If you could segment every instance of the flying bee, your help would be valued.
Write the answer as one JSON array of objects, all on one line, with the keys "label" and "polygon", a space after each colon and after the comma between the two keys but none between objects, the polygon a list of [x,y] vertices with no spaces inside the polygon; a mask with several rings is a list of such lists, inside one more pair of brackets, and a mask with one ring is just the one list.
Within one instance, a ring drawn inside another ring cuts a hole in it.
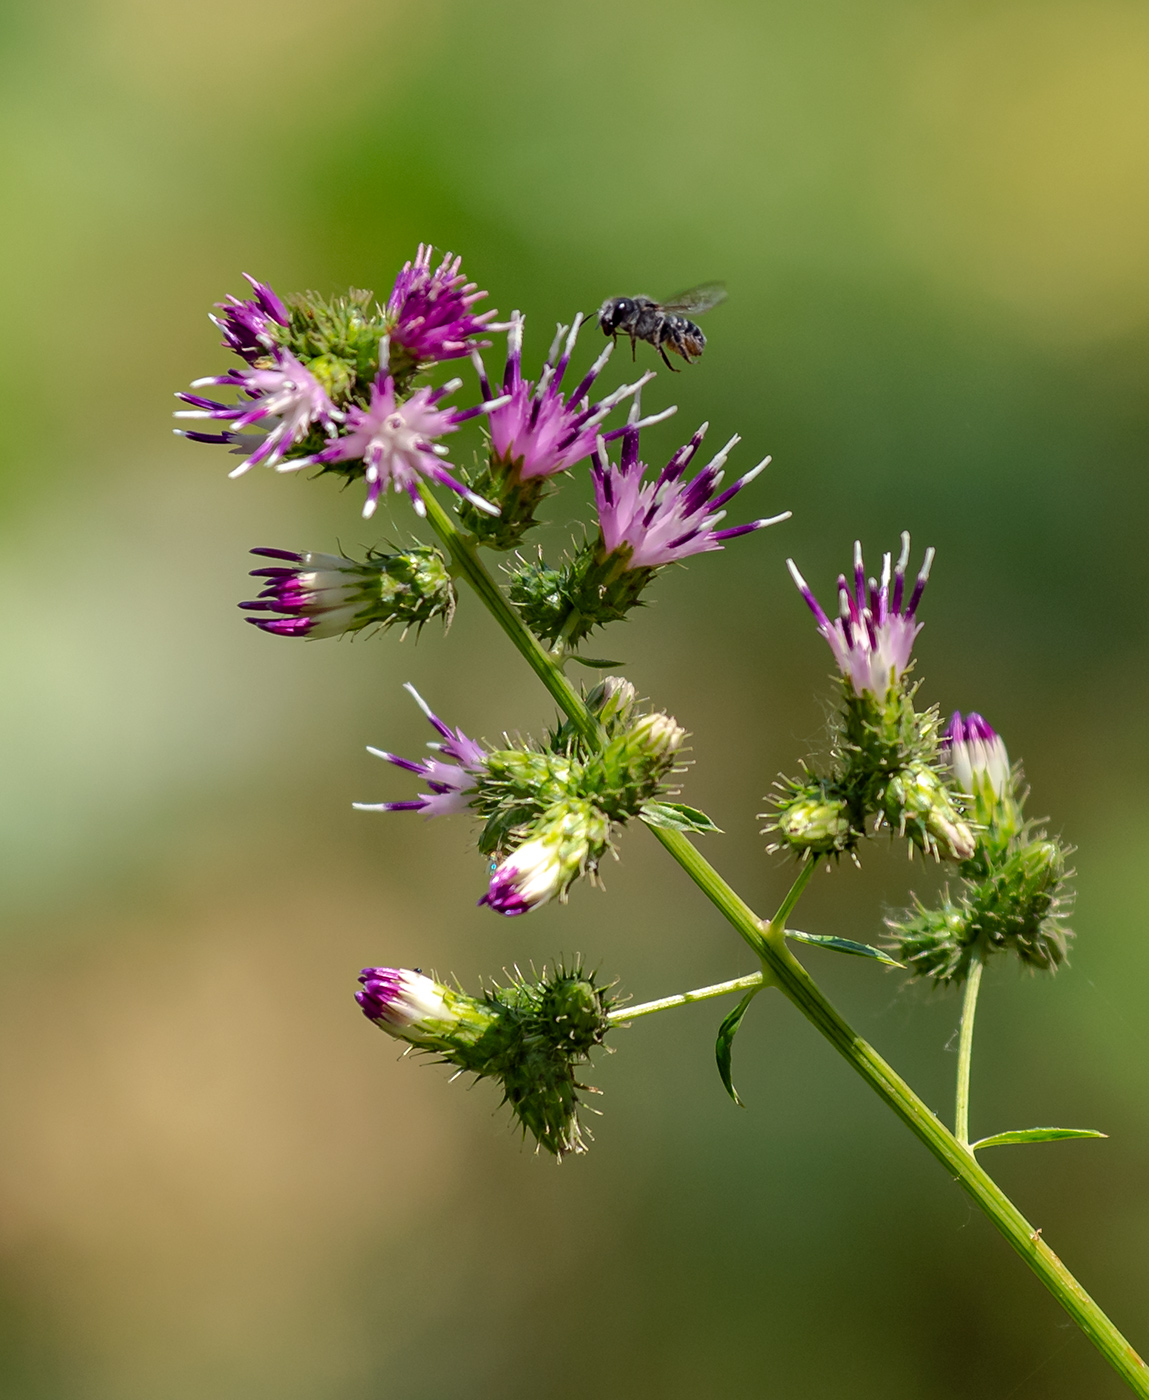
[{"label": "flying bee", "polygon": [[620,333],[631,338],[633,357],[637,340],[641,339],[656,348],[669,369],[675,369],[667,357],[667,349],[679,355],[689,364],[700,357],[706,344],[704,333],[685,313],[700,314],[719,304],[728,295],[723,282],[707,282],[660,303],[646,296],[611,298],[604,302],[598,313],[598,322],[605,335],[615,340]]}]

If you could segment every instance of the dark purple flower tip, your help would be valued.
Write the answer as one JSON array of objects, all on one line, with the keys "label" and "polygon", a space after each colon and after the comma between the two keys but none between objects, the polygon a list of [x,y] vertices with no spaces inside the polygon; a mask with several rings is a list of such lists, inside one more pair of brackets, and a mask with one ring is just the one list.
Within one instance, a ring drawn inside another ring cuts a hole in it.
[{"label": "dark purple flower tip", "polygon": [[527,913],[533,907],[512,888],[501,886],[497,888],[493,885],[477,902],[477,906],[487,906],[495,912],[508,917],[514,917]]},{"label": "dark purple flower tip", "polygon": [[316,624],[315,619],[302,617],[267,619],[246,616],[244,620],[261,629],[274,635],[294,637],[299,636],[305,636]]},{"label": "dark purple flower tip", "polygon": [[175,433],[189,440],[214,444],[228,444],[234,441],[234,435],[230,433],[205,433],[200,431],[175,429]]},{"label": "dark purple flower tip", "polygon": [[363,990],[354,994],[355,998],[366,1016],[373,1021],[384,1017],[389,1007],[395,1003],[401,993],[401,979],[400,970],[388,968],[364,968],[357,979],[363,986]]},{"label": "dark purple flower tip", "polygon": [[258,547],[250,549],[250,553],[257,556],[279,559],[297,564],[303,564],[303,557],[300,553],[269,547]]},{"label": "dark purple flower tip", "polygon": [[990,724],[978,713],[970,712],[964,719],[959,711],[955,711],[943,734],[941,742],[944,748],[954,744],[980,742],[991,743],[1000,737]]}]

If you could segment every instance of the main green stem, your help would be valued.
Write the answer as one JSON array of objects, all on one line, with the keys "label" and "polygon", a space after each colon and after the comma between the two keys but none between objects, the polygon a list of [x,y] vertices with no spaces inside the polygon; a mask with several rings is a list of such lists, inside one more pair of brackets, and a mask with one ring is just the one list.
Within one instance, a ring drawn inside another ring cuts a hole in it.
[{"label": "main green stem", "polygon": [[[822,1034],[964,1188],[1136,1394],[1149,1400],[1149,1367],[1011,1201],[964,1146],[881,1056],[846,1023],[785,945],[784,921],[808,880],[813,867],[805,866],[773,921],[764,924],[682,833],[651,828],[654,835],[761,959],[763,972]],[[450,552],[459,572],[467,577],[490,612],[579,731],[592,745],[601,739],[600,727],[579,695],[525,627],[483,565],[471,540],[460,532],[426,486],[420,487],[429,520]]]},{"label": "main green stem", "polygon": [[983,958],[978,955],[971,964],[964,989],[960,1027],[955,1105],[955,1138],[964,1147],[969,1148],[969,1110],[973,1033],[977,1002],[984,964]]}]

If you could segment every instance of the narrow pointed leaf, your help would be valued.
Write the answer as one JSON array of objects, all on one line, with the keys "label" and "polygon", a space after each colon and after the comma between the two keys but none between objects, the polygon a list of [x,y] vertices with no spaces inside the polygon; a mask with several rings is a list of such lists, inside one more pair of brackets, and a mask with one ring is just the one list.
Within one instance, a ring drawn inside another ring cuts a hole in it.
[{"label": "narrow pointed leaf", "polygon": [[754,988],[741,1000],[737,1006],[721,1023],[716,1042],[716,1059],[718,1070],[724,1086],[735,1104],[739,1106],[744,1106],[732,1082],[732,1048],[734,1037],[751,1002],[761,988]]},{"label": "narrow pointed leaf", "polygon": [[972,1150],[976,1151],[988,1147],[1079,1138],[1106,1138],[1108,1134],[1095,1130],[1072,1129],[1052,1127],[1037,1127],[1029,1129],[1008,1131],[991,1136],[972,1144]]},{"label": "narrow pointed leaf", "polygon": [[720,833],[721,829],[703,812],[685,804],[657,802],[647,802],[641,809],[642,819],[650,826],[666,830],[704,834],[709,833]]},{"label": "narrow pointed leaf", "polygon": [[605,669],[625,666],[624,661],[586,657],[570,654],[567,659],[592,669]]},{"label": "narrow pointed leaf", "polygon": [[816,935],[795,930],[785,929],[785,937],[838,952],[872,958],[888,966],[900,968],[905,966],[891,957],[888,953],[874,946],[859,942],[829,935]]}]

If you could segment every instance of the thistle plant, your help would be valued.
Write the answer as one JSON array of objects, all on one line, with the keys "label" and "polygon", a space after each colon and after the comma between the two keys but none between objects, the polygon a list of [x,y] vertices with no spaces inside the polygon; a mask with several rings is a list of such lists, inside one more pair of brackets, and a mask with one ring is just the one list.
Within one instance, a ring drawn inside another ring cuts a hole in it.
[{"label": "thistle plant", "polygon": [[[250,277],[252,296],[225,298],[213,320],[238,365],[194,384],[233,398],[181,393],[182,414],[217,426],[183,433],[240,457],[233,478],[258,465],[364,482],[366,520],[389,493],[407,514],[403,530],[429,529],[437,539],[373,546],[363,558],[259,547],[261,596],[239,605],[262,632],[313,639],[450,622],[460,581],[492,616],[558,707],[552,728],[534,737],[481,741],[443,719],[408,685],[435,735],[421,760],[371,747],[409,791],[386,784],[381,800],[354,803],[371,821],[448,816],[471,828],[478,904],[509,918],[572,899],[600,899],[603,860],[624,850],[628,827],[644,824],[743,940],[753,968],[718,984],[631,1004],[576,960],[467,991],[412,969],[364,968],[357,999],[364,1015],[388,1035],[479,1079],[494,1080],[522,1133],[556,1158],[586,1150],[579,1082],[597,1049],[643,1018],[690,1003],[739,995],[716,1029],[715,1058],[721,1083],[734,1102],[733,1047],[739,1028],[764,990],[790,1000],[971,1196],[1136,1394],[1149,1398],[1149,1369],[980,1163],[986,1148],[1103,1135],[1093,1128],[1012,1128],[970,1141],[970,1079],[974,1021],[984,967],[998,956],[1045,975],[1065,965],[1070,941],[1067,848],[1024,811],[1027,791],[1002,739],[979,714],[943,721],[915,675],[913,652],[934,550],[912,575],[909,533],[869,576],[861,543],[836,585],[838,612],[832,619],[791,559],[789,569],[838,670],[824,751],[778,781],[764,819],[775,868],[790,863],[792,882],[771,917],[761,917],[721,876],[692,839],[718,833],[708,816],[681,800],[688,732],[621,675],[584,685],[567,674],[571,663],[606,668],[579,650],[592,634],[625,621],[668,567],[714,552],[787,519],[786,510],[724,524],[734,498],[748,501],[769,456],[722,487],[735,436],[698,469],[705,424],[655,473],[644,462],[643,432],[674,413],[670,406],[643,418],[640,399],[653,374],[602,391],[610,347],[575,378],[580,316],[560,328],[535,380],[524,378],[524,316],[499,325],[456,258],[421,246],[384,298],[358,289],[328,300],[313,293],[284,297]],[[834,1009],[792,949],[820,945],[962,994],[953,1132]],[[857,861],[873,840],[895,842],[946,870],[943,890],[857,940],[797,930],[790,920],[815,868]],[[559,561],[526,543],[549,497],[580,470],[589,475],[596,511]],[[484,356],[496,335],[507,336],[502,384],[492,385]],[[439,365],[470,362],[475,379],[445,378]]]}]

